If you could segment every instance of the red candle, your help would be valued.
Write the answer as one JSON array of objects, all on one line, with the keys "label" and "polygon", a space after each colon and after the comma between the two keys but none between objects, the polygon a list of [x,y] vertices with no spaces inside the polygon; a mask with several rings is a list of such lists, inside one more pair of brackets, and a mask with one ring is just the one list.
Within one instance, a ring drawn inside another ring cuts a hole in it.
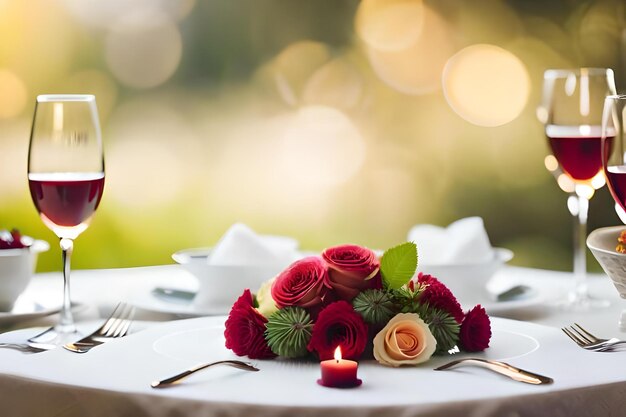
[{"label": "red candle", "polygon": [[357,378],[357,373],[358,363],[354,361],[342,359],[340,347],[338,345],[334,355],[335,359],[322,361],[320,364],[321,368],[321,378],[317,382],[321,385],[328,387],[333,387],[344,388],[355,387],[361,385],[362,381]]}]

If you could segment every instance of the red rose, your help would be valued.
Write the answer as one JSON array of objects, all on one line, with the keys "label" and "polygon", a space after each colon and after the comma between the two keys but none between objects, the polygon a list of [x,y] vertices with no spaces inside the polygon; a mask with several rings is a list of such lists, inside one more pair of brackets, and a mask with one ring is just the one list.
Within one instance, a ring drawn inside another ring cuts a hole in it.
[{"label": "red rose", "polygon": [[490,319],[485,310],[481,305],[477,305],[467,313],[460,328],[459,339],[462,348],[466,351],[473,352],[482,351],[489,347],[491,335]]},{"label": "red rose", "polygon": [[299,306],[305,308],[309,308],[317,306],[321,304],[326,293],[330,287],[327,267],[321,258],[314,256],[301,259],[295,262],[277,276],[272,286],[271,292],[273,300],[279,308],[290,306]]},{"label": "red rose", "polygon": [[417,282],[420,284],[426,284],[427,286],[420,297],[420,302],[424,304],[426,303],[431,307],[440,309],[450,314],[460,325],[463,320],[464,314],[460,305],[457,299],[447,287],[436,278],[428,274],[424,274],[420,272],[417,277]]},{"label": "red rose", "polygon": [[276,356],[268,346],[264,336],[266,328],[267,319],[260,314],[253,306],[253,299],[250,290],[246,289],[244,292],[234,304],[226,321],[224,334],[226,341],[225,346],[239,356],[247,356],[252,359],[257,359],[272,358]]},{"label": "red rose", "polygon": [[363,290],[371,288],[381,288],[382,281],[379,273],[380,263],[374,252],[367,248],[355,245],[342,245],[326,249],[323,253],[322,256],[329,266],[329,276],[332,287],[340,298],[350,301],[355,297]]},{"label": "red rose", "polygon": [[359,358],[365,349],[368,338],[368,328],[361,315],[356,312],[348,302],[342,300],[330,304],[321,311],[313,328],[311,338],[307,347],[309,351],[316,352],[320,360],[326,360],[334,357],[334,352],[337,346],[341,346],[342,357],[348,359],[355,359]]}]

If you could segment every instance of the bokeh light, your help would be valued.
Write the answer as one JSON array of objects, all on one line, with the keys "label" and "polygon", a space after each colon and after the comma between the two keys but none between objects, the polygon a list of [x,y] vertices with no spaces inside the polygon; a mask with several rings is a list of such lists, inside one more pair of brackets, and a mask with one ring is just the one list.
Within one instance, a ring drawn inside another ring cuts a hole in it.
[{"label": "bokeh light", "polygon": [[5,119],[14,117],[20,114],[24,109],[26,105],[28,94],[26,86],[22,80],[14,73],[5,69],[0,69],[0,119]]},{"label": "bokeh light", "polygon": [[160,206],[165,206],[177,200],[185,189],[186,179],[194,177],[195,169],[200,166],[196,155],[198,139],[182,117],[175,111],[173,106],[149,100],[138,100],[120,106],[112,116],[106,144],[107,182],[107,200],[126,209],[142,210]]},{"label": "bokeh light", "polygon": [[366,149],[362,136],[352,121],[343,113],[338,110],[324,106],[308,106],[300,109],[291,119],[287,125],[280,150],[280,158],[284,175],[292,176],[296,182],[305,186],[318,187],[327,187],[336,186],[344,183],[355,175],[361,169],[365,159]]},{"label": "bokeh light", "polygon": [[304,87],[302,98],[302,102],[307,105],[323,105],[348,110],[356,107],[363,94],[363,79],[352,64],[346,59],[338,58],[330,61],[322,66],[310,76]]},{"label": "bokeh light", "polygon": [[64,5],[71,14],[84,25],[95,28],[103,29],[107,29],[119,19],[126,15],[145,12],[146,10],[164,13],[176,21],[184,19],[191,12],[195,5],[195,0],[134,0],[130,2],[123,0],[109,0],[105,1],[95,0],[63,0]]},{"label": "bokeh light", "polygon": [[51,81],[65,74],[73,61],[77,39],[78,31],[71,25],[71,21],[63,9],[53,2],[42,0],[35,0],[31,2],[7,2],[0,14],[0,45],[0,65],[9,68],[18,75],[26,84],[28,90],[36,92],[48,86]]},{"label": "bokeh light", "polygon": [[404,49],[390,51],[367,47],[367,55],[374,71],[381,80],[394,89],[406,94],[418,95],[431,93],[440,89],[442,72],[447,59],[454,53],[454,46],[451,32],[445,20],[430,8],[424,6],[424,20],[422,33],[415,42]]},{"label": "bokeh light", "polygon": [[128,86],[138,88],[148,88],[157,86],[168,80],[174,73],[178,67],[182,56],[182,40],[180,32],[170,17],[165,14],[156,12],[140,13],[121,16],[107,34],[105,42],[105,58],[112,72],[119,81]]},{"label": "bokeh light", "polygon": [[484,44],[478,44],[463,49],[453,56],[446,65],[443,78],[443,87],[445,96],[449,104],[459,116],[473,124],[491,127],[498,126],[508,123],[519,116],[527,103],[530,91],[530,79],[524,64],[513,54],[497,46]]},{"label": "bokeh light", "polygon": [[547,170],[551,172],[555,172],[559,167],[559,164],[557,159],[552,155],[547,155],[544,160],[544,164]]},{"label": "bokeh light", "polygon": [[416,42],[422,31],[424,15],[423,0],[362,0],[356,13],[355,26],[356,30],[362,40],[369,46],[378,50],[390,51],[406,49]]},{"label": "bokeh light", "polygon": [[557,182],[559,186],[564,192],[568,193],[572,193],[574,192],[576,188],[576,184],[570,177],[563,173],[557,177]]},{"label": "bokeh light", "polygon": [[304,88],[312,75],[331,59],[331,55],[330,48],[323,43],[310,41],[300,41],[291,44],[278,54],[278,55],[270,65],[270,69],[278,91],[285,103],[294,106],[298,105],[301,101]]},{"label": "bokeh light", "polygon": [[118,89],[117,85],[110,75],[103,71],[95,69],[90,69],[72,73],[67,79],[63,86],[63,90],[58,92],[69,92],[83,94],[94,94],[97,98],[97,105],[100,118],[106,120],[116,104],[118,95]]}]

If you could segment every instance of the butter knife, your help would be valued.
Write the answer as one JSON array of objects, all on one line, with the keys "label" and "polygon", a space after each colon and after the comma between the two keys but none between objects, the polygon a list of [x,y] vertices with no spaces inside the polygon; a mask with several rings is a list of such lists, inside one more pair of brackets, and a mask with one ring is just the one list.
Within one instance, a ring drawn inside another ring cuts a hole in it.
[{"label": "butter knife", "polygon": [[455,360],[433,369],[437,371],[449,369],[458,366],[470,365],[479,366],[493,371],[508,377],[514,380],[526,383],[538,385],[541,384],[552,384],[554,379],[515,367],[507,363],[503,362],[478,358],[465,358],[463,359]]}]

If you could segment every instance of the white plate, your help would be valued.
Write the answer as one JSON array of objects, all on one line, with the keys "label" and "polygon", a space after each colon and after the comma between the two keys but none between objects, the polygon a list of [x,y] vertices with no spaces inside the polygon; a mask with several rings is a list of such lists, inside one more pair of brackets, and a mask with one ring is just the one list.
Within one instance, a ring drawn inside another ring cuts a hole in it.
[{"label": "white plate", "polygon": [[484,307],[488,314],[492,315],[535,307],[545,301],[545,298],[541,292],[535,288],[531,288],[531,292],[522,298],[498,302],[491,298],[486,291],[484,295],[471,299],[459,299],[464,311],[468,310],[479,304]]},{"label": "white plate", "polygon": [[7,326],[26,321],[32,320],[60,312],[60,305],[53,306],[41,304],[35,301],[23,298],[18,298],[13,308],[10,312],[0,312],[0,326]]},{"label": "white plate", "polygon": [[132,304],[139,308],[143,309],[150,312],[165,313],[187,318],[206,316],[225,315],[229,313],[230,309],[230,305],[227,307],[205,307],[201,309],[194,305],[192,301],[186,303],[175,301],[170,302],[156,296],[151,293],[143,294],[137,296],[132,300]]},{"label": "white plate", "polygon": [[[208,356],[216,360],[237,358],[231,351],[225,348],[224,328],[223,324],[216,324],[190,330],[181,331],[164,336],[156,340],[152,347],[155,352],[170,359],[203,362]],[[533,337],[518,332],[502,329],[497,320],[493,327],[491,343],[489,348],[478,356],[496,360],[508,360],[530,354],[539,348],[539,342]],[[454,355],[460,357],[464,354]],[[448,355],[443,359],[449,359]]]}]

